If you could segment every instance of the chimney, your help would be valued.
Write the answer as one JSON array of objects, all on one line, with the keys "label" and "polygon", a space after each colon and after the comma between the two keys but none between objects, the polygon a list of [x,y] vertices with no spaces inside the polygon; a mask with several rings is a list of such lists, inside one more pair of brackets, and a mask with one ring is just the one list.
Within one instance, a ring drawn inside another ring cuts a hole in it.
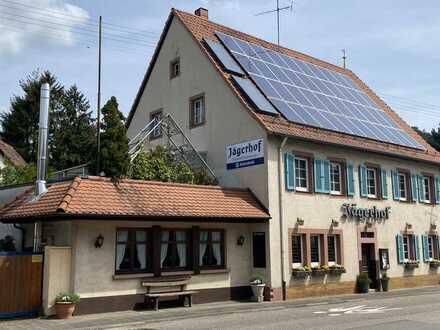
[{"label": "chimney", "polygon": [[207,20],[208,20],[208,10],[204,8],[201,7],[196,10],[195,11],[195,15]]},{"label": "chimney", "polygon": [[46,176],[47,166],[46,162],[47,156],[47,146],[48,126],[49,106],[50,92],[50,88],[48,83],[44,83],[41,87],[40,92],[40,106],[39,127],[38,150],[37,170],[36,191],[36,195],[37,197],[43,194],[47,191],[46,182]]}]

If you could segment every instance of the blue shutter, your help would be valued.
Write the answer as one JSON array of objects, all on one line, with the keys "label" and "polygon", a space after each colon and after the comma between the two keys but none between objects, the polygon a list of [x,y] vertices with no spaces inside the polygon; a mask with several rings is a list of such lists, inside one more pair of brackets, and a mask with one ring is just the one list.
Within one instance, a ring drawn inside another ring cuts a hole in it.
[{"label": "blue shutter", "polygon": [[420,257],[419,244],[419,237],[417,235],[413,235],[414,242],[415,254],[415,259],[418,261],[420,261]]},{"label": "blue shutter", "polygon": [[350,196],[354,196],[355,192],[355,190],[354,183],[355,185],[354,178],[354,169],[353,164],[348,164],[347,167],[347,195]]},{"label": "blue shutter", "polygon": [[418,187],[418,192],[419,202],[423,202],[424,200],[424,186],[423,177],[421,175],[417,175]]},{"label": "blue shutter", "polygon": [[295,175],[294,162],[294,158],[293,154],[285,153],[284,157],[285,173],[285,186],[286,190],[291,191],[295,190]]},{"label": "blue shutter", "polygon": [[398,263],[400,264],[404,263],[404,258],[403,241],[403,237],[401,234],[397,234],[396,237],[396,241],[397,253]]},{"label": "blue shutter", "polygon": [[321,167],[322,173],[321,173],[323,192],[326,193],[330,193],[330,161],[326,160],[323,160],[322,163],[322,169]]},{"label": "blue shutter", "polygon": [[439,176],[435,176],[435,182],[434,180],[435,186],[435,202],[436,204],[440,204],[440,178]]},{"label": "blue shutter", "polygon": [[411,190],[412,200],[413,202],[417,202],[418,198],[418,192],[417,175],[415,174],[411,174]]},{"label": "blue shutter", "polygon": [[360,193],[361,197],[367,197],[367,171],[366,166],[362,165],[359,166],[360,176]]},{"label": "blue shutter", "polygon": [[422,240],[423,258],[424,262],[429,262],[429,252],[428,237],[427,235],[423,235],[421,236]]},{"label": "blue shutter", "polygon": [[393,198],[395,200],[399,200],[400,198],[399,180],[398,172],[396,171],[392,171],[392,180]]},{"label": "blue shutter", "polygon": [[321,160],[317,159],[315,159],[314,162],[314,176],[315,188],[315,192],[322,193],[323,191],[323,181],[321,176],[322,174],[322,169],[323,165]]},{"label": "blue shutter", "polygon": [[387,171],[384,169],[382,169],[381,172],[381,180],[382,198],[384,199],[388,199],[388,190],[387,175]]}]

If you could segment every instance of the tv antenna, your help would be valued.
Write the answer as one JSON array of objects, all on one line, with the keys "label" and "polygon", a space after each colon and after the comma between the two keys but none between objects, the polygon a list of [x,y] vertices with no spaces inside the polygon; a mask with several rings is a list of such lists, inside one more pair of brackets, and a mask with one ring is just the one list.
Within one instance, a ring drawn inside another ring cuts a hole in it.
[{"label": "tv antenna", "polygon": [[342,49],[342,54],[343,54],[342,58],[343,62],[343,68],[346,69],[346,59],[347,61],[346,50],[344,49]]},{"label": "tv antenna", "polygon": [[285,10],[289,10],[292,11],[293,9],[293,4],[294,0],[291,0],[291,1],[290,5],[280,7],[279,0],[277,0],[276,3],[277,6],[276,9],[266,11],[255,14],[255,16],[260,16],[270,14],[276,12],[277,24],[277,42],[279,48],[280,46],[280,12]]}]

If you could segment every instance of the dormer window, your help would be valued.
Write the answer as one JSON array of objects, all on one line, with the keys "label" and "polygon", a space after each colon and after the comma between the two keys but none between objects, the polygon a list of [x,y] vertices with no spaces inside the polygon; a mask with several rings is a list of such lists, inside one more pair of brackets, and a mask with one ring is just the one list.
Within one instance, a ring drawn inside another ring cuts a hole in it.
[{"label": "dormer window", "polygon": [[170,79],[172,79],[180,75],[181,71],[180,62],[180,58],[177,58],[170,62]]}]

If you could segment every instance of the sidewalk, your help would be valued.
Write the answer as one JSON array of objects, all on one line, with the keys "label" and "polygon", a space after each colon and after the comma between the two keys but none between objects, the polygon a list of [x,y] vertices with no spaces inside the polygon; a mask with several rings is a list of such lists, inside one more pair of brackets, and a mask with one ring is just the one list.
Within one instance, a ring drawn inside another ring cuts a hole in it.
[{"label": "sidewalk", "polygon": [[41,318],[20,320],[0,321],[0,329],[16,329],[20,330],[37,329],[132,329],[146,329],[146,322],[150,323],[164,321],[187,319],[191,319],[201,317],[211,317],[234,313],[243,313],[251,311],[255,312],[261,310],[268,311],[289,308],[299,308],[307,306],[337,304],[360,300],[371,300],[395,297],[413,296],[426,294],[427,291],[432,292],[440,292],[440,287],[426,287],[411,289],[405,289],[395,290],[388,292],[373,292],[366,295],[357,294],[299,299],[287,301],[255,303],[249,302],[230,302],[195,305],[191,308],[177,307],[179,308],[165,308],[158,311],[129,311],[84,315],[75,317],[71,320],[60,320],[49,318]]}]

